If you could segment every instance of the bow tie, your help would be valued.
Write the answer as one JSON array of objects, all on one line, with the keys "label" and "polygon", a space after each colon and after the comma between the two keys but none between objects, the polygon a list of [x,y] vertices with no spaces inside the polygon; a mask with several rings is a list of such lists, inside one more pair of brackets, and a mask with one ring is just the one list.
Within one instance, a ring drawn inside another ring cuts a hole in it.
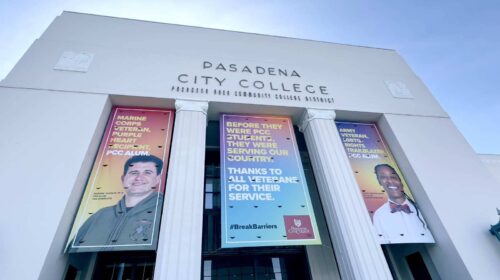
[{"label": "bow tie", "polygon": [[401,205],[391,202],[388,204],[390,205],[391,213],[393,213],[397,212],[402,211],[408,214],[413,213],[413,211],[411,211],[409,205],[405,204]]}]

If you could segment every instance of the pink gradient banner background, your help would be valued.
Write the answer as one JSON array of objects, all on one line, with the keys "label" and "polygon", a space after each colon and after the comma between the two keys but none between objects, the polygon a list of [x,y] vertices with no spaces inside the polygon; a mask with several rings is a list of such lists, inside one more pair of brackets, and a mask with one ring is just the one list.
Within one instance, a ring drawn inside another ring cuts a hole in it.
[{"label": "pink gradient banner background", "polygon": [[[161,109],[120,107],[114,107],[111,112],[93,167],[86,185],[85,190],[68,242],[73,239],[81,225],[94,213],[103,208],[116,204],[124,195],[121,179],[124,163],[131,157],[135,155],[153,155],[163,160],[164,164],[162,169],[158,192],[164,193],[170,148],[174,114],[174,110]],[[133,120],[136,116],[140,121]]]},{"label": "pink gradient banner background", "polygon": [[[401,181],[403,184],[405,193],[413,199],[413,197],[403,176],[389,149],[386,145],[375,124],[356,123],[346,122],[336,122],[338,129],[357,182],[362,194],[368,211],[372,220],[375,211],[389,199],[384,191],[383,187],[379,185],[374,171],[374,167],[379,164],[390,164],[401,176]],[[358,137],[351,137],[352,134],[365,135]],[[353,147],[349,147],[349,144],[354,144]]]}]

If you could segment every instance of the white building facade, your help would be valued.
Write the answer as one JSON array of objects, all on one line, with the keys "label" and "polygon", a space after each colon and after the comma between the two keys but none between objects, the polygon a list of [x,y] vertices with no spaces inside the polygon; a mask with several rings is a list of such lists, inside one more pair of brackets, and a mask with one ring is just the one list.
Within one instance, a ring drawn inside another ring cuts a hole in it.
[{"label": "white building facade", "polygon": [[[142,268],[156,279],[330,279],[419,279],[413,268],[423,268],[435,279],[497,279],[500,274],[500,243],[487,229],[499,220],[495,209],[500,206],[500,187],[430,92],[395,51],[389,50],[191,27],[65,12],[54,21],[0,84],[1,122],[2,186],[4,201],[1,205],[0,279],[88,279],[104,277],[103,267],[113,263],[128,263],[135,253],[131,252],[126,260],[113,261],[116,255],[96,253],[67,254],[63,251],[112,107],[122,106],[176,109],[158,250],[143,258],[154,265]],[[206,182],[217,179],[219,113],[290,116],[298,129],[297,136],[304,163],[316,193],[312,193],[323,245],[225,251],[216,247],[219,231],[209,226],[210,214],[204,202],[207,193]],[[431,244],[379,245],[368,213],[335,124],[336,120],[377,124],[407,181],[437,243]],[[416,253],[422,263],[416,264],[406,257]],[[297,266],[305,274],[293,277]],[[260,260],[270,265],[256,265]]]}]

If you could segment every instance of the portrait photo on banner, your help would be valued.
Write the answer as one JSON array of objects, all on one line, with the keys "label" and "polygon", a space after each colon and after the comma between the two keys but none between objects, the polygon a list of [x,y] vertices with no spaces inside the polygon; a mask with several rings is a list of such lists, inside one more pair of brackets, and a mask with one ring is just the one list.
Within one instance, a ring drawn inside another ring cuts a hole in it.
[{"label": "portrait photo on banner", "polygon": [[174,114],[172,110],[122,107],[113,107],[91,172],[65,250],[70,253],[108,251],[143,250],[156,250],[161,214],[164,198],[167,167]]},{"label": "portrait photo on banner", "polygon": [[336,122],[339,133],[354,174],[373,224],[378,239],[380,244],[407,243],[435,243],[434,239],[417,202],[414,198],[394,158],[375,124],[366,123]]}]

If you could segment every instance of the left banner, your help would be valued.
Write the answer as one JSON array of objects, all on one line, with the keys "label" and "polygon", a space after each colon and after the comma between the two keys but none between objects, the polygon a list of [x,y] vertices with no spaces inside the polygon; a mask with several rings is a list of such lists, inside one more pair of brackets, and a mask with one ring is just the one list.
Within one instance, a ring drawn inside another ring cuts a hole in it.
[{"label": "left banner", "polygon": [[166,177],[174,115],[174,110],[124,107],[114,107],[112,111],[82,199],[69,237],[66,251],[70,253],[82,252],[141,250],[156,250]]}]

